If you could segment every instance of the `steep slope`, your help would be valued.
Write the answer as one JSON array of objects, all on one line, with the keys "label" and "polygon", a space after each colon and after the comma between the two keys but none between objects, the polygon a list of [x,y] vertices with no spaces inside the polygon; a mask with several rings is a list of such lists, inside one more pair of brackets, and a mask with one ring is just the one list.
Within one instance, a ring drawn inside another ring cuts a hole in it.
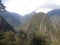
[{"label": "steep slope", "polygon": [[33,11],[32,13],[28,14],[27,14],[21,18],[21,22],[23,26],[24,25],[30,22],[30,19],[33,18],[31,17],[37,13]]},{"label": "steep slope", "polygon": [[53,10],[47,13],[48,15],[49,16],[50,16],[51,21],[52,19],[52,23],[56,26],[54,27],[58,27],[55,29],[60,30],[59,26],[60,28],[60,9],[56,9],[54,10]]},{"label": "steep slope", "polygon": [[[40,24],[46,25],[45,24],[50,24],[51,20],[48,18],[48,16],[44,13],[41,12],[41,13],[37,13],[30,19],[30,22],[27,25],[29,24],[29,26],[30,26],[29,29],[33,28],[34,29],[35,26],[37,27],[38,26],[39,28],[36,29],[39,29],[40,28]],[[30,27],[32,27],[30,28]]]},{"label": "steep slope", "polygon": [[32,33],[38,33],[39,32],[44,34],[44,36],[45,34],[47,38],[48,37],[50,41],[50,43],[54,45],[55,44],[59,45],[56,43],[60,42],[60,32],[59,34],[60,30],[59,29],[58,31],[59,27],[60,26],[56,27],[55,24],[53,24],[49,16],[48,18],[48,15],[45,15],[47,14],[40,12],[42,13],[36,13],[31,19],[29,23],[22,28],[22,30],[31,35],[30,38],[32,35]]},{"label": "steep slope", "polygon": [[6,20],[1,16],[0,17],[0,30],[5,31],[11,31],[16,32],[12,26],[8,24]]},{"label": "steep slope", "polygon": [[5,8],[5,7],[2,2],[1,0],[0,1],[0,16],[2,16],[8,23],[9,24],[17,31],[18,30],[20,29],[18,29],[21,25],[20,21],[21,17],[19,14],[8,12]]},{"label": "steep slope", "polygon": [[21,16],[15,13],[11,13],[7,11],[0,11],[0,16],[1,16],[12,26],[15,30],[19,30],[18,29],[21,25],[20,21],[21,17]]},{"label": "steep slope", "polygon": [[53,23],[57,24],[60,23],[60,9],[57,9],[50,11],[46,14],[49,16]]},{"label": "steep slope", "polygon": [[33,30],[35,27],[35,30],[39,30],[46,33],[45,31],[50,32],[48,31],[52,31],[52,28],[54,31],[53,26],[50,19],[48,17],[45,13],[37,13],[39,14],[35,14],[32,18],[30,22],[29,29],[27,30]]}]

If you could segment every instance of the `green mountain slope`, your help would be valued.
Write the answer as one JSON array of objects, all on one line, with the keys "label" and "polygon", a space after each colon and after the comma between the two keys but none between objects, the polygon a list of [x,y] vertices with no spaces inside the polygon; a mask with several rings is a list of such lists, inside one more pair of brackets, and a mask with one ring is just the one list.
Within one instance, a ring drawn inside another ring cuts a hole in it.
[{"label": "green mountain slope", "polygon": [[[23,26],[22,30],[31,35],[33,34],[31,33],[39,33],[37,32],[42,33],[47,36],[51,44],[51,45],[55,45],[55,44],[59,45],[58,41],[59,43],[60,41],[60,32],[59,34],[60,31],[59,26],[55,25],[57,24],[52,23],[52,20],[49,18],[51,17],[49,17],[44,13],[40,12],[42,13],[37,13],[31,18],[29,23],[24,26]],[[31,36],[30,35],[30,37],[31,37]]]},{"label": "green mountain slope", "polygon": [[0,1],[0,16],[1,16],[6,20],[8,24],[12,26],[16,31],[20,29],[18,29],[21,25],[21,21],[20,23],[21,16],[20,15],[15,13],[9,12],[6,10],[4,5],[3,5],[1,0]]}]

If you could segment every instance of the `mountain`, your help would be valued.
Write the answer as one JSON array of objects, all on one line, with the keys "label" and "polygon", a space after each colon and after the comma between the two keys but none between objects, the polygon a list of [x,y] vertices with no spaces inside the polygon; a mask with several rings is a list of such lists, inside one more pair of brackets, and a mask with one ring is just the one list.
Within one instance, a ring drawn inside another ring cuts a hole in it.
[{"label": "mountain", "polygon": [[8,24],[8,23],[1,15],[0,18],[0,30],[3,31],[9,31],[16,32],[12,26]]},{"label": "mountain", "polygon": [[[29,31],[34,30],[35,27],[35,30],[39,30],[39,29],[44,32],[47,30],[47,31],[52,30],[50,29],[54,27],[53,26],[50,19],[49,18],[45,13],[39,12],[41,13],[36,13],[31,19],[29,23],[29,26],[27,30],[31,30]],[[41,27],[40,28],[40,26],[41,26]]]},{"label": "mountain", "polygon": [[59,26],[60,28],[60,9],[56,9],[51,11],[50,11],[47,13],[48,17],[49,15],[52,22],[55,26],[56,27],[58,27],[55,29],[60,30]]},{"label": "mountain", "polygon": [[21,18],[21,21],[20,19],[22,26],[23,26],[29,23],[31,19],[33,16],[34,15],[37,13],[34,11],[29,14],[27,14]]},{"label": "mountain", "polygon": [[55,9],[53,10],[48,12],[47,15],[52,16],[56,15],[60,16],[60,9]]},{"label": "mountain", "polygon": [[51,44],[52,45],[53,45],[57,44],[58,45],[57,43],[60,42],[60,32],[59,34],[60,30],[60,29],[58,25],[54,24],[48,15],[44,13],[41,12],[39,13],[34,14],[30,20],[30,22],[23,26],[21,29],[22,30],[28,34],[29,37],[29,33],[31,35],[30,38],[34,35],[31,34],[35,34],[38,33],[36,34],[43,33],[45,36],[46,34],[46,36],[49,40]]},{"label": "mountain", "polygon": [[20,15],[15,13],[9,12],[4,8],[6,8],[3,4],[1,0],[0,1],[0,16],[1,16],[6,20],[8,24],[12,26],[16,31],[19,30],[20,25],[21,27],[21,21],[20,23],[21,16]]},{"label": "mountain", "polygon": [[19,14],[9,12],[5,10],[6,11],[0,11],[0,16],[2,16],[8,23],[9,24],[16,30],[18,30],[18,29],[21,25],[20,21],[21,17]]}]

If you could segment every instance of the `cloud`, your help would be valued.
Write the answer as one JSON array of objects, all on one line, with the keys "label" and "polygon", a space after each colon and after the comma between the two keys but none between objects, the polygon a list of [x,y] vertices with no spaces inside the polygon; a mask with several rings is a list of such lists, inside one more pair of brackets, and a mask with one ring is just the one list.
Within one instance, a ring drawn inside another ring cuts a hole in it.
[{"label": "cloud", "polygon": [[47,5],[46,8],[58,9],[60,8],[60,5],[55,5],[51,4],[53,5]]},{"label": "cloud", "polygon": [[56,9],[60,8],[60,0],[48,0],[46,4],[41,7],[48,8]]},{"label": "cloud", "polygon": [[6,2],[5,5],[7,8],[5,8],[9,11],[18,13],[23,15],[31,12],[34,10],[37,12],[42,12],[40,11],[45,12],[47,12],[53,9],[57,9],[60,8],[60,0],[10,0]]},{"label": "cloud", "polygon": [[21,14],[25,14],[31,12],[35,7],[36,6],[32,6],[30,1],[26,0],[25,1],[23,0],[10,0],[4,5],[8,8],[5,8],[9,11],[16,12]]},{"label": "cloud", "polygon": [[60,0],[48,0],[47,3],[47,4],[51,4],[60,5]]},{"label": "cloud", "polygon": [[47,0],[45,4],[41,6],[39,6],[36,10],[36,12],[43,12],[47,13],[47,12],[52,10],[55,9],[60,9],[60,0]]},{"label": "cloud", "polygon": [[2,0],[2,4],[3,2],[4,4],[8,1],[10,0]]}]

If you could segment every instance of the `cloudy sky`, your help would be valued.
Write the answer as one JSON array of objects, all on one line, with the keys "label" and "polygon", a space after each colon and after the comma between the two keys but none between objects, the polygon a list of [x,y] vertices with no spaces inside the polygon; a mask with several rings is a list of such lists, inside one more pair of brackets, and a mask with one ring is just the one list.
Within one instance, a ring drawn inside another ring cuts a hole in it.
[{"label": "cloudy sky", "polygon": [[21,14],[22,16],[26,14],[31,13],[33,11],[39,12],[43,12],[47,13],[49,11],[53,9],[59,9],[60,7],[60,0],[2,0],[5,6],[6,6],[6,10],[10,11],[11,12],[15,12]]}]

